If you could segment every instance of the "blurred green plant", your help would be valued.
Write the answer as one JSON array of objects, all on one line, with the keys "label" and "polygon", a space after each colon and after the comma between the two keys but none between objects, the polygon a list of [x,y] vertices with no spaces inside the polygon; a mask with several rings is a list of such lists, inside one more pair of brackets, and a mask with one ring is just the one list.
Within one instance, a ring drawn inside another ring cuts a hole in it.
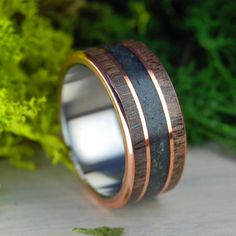
[{"label": "blurred green plant", "polygon": [[36,1],[17,0],[11,1],[0,0],[0,86],[0,157],[7,157],[13,165],[31,170],[35,169],[36,165],[32,158],[35,154],[34,144],[40,144],[47,155],[51,157],[53,163],[62,162],[69,167],[70,165],[66,158],[67,149],[59,137],[59,129],[57,120],[57,103],[56,95],[59,69],[62,62],[69,51],[71,46],[71,38],[63,32],[53,29],[48,20],[38,14],[37,9]]},{"label": "blurred green plant", "polygon": [[178,87],[180,95],[185,95],[182,101],[189,131],[189,135],[192,142],[196,143],[211,140],[222,144],[236,150],[236,77],[235,61],[236,49],[235,45],[236,39],[236,29],[231,23],[234,17],[234,9],[236,9],[236,2],[227,1],[224,3],[218,0],[213,1],[207,0],[200,7],[196,4],[188,8],[187,16],[185,22],[185,27],[192,32],[192,42],[195,47],[190,62],[178,69]]},{"label": "blurred green plant", "polygon": [[123,235],[124,229],[125,228],[112,228],[104,226],[103,227],[99,227],[91,229],[81,228],[77,228],[79,227],[74,228],[73,231],[81,234],[95,236],[119,236]]}]

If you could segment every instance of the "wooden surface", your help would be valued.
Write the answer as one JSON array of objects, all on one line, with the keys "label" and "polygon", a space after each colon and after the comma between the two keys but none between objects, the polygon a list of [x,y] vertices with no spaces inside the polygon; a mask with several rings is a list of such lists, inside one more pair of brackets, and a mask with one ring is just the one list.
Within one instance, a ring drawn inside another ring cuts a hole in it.
[{"label": "wooden surface", "polygon": [[34,173],[16,169],[8,166],[4,161],[0,161],[0,236],[67,236],[80,235],[71,231],[73,227],[121,226],[125,228],[126,236],[168,236],[183,235],[190,236],[194,235],[215,236],[236,236],[236,158],[230,157],[205,148],[190,149],[186,168],[182,179],[177,188],[153,201],[134,206],[113,210],[104,209],[91,202],[76,176],[61,167],[53,167],[46,163],[42,165],[40,170]]}]

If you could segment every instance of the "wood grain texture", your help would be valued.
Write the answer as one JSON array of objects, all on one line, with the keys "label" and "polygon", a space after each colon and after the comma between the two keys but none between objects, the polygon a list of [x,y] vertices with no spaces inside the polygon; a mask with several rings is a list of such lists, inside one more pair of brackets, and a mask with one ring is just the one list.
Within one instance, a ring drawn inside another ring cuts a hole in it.
[{"label": "wood grain texture", "polygon": [[174,151],[169,152],[175,154],[171,157],[172,167],[170,164],[170,170],[166,185],[164,187],[163,191],[168,191],[175,187],[179,180],[182,174],[184,166],[186,155],[186,136],[183,117],[181,109],[178,100],[177,96],[171,81],[164,67],[154,53],[153,53],[142,43],[135,41],[131,40],[123,43],[123,45],[127,47],[138,56],[148,71],[152,71],[161,89],[164,96],[170,118],[172,129],[172,134],[170,134],[170,140],[173,134],[174,146]]},{"label": "wood grain texture", "polygon": [[86,50],[86,54],[91,61],[98,67],[108,81],[111,86],[114,90],[120,103],[123,108],[125,116],[126,117],[130,132],[132,141],[134,154],[135,158],[135,177],[134,184],[131,196],[131,201],[136,201],[139,197],[144,187],[145,181],[146,180],[147,156],[145,139],[143,130],[143,126],[141,121],[139,112],[132,93],[129,88],[125,79],[126,74],[122,69],[117,63],[111,54],[108,53],[105,49],[101,48],[95,48]]}]

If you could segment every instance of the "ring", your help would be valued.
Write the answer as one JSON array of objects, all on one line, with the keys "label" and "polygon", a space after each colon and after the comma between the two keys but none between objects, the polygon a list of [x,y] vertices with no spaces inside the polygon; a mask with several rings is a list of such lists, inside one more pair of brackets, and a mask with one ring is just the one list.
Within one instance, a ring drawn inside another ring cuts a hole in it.
[{"label": "ring", "polygon": [[62,80],[60,88],[60,114],[63,138],[71,153],[71,158],[82,180],[94,197],[98,201],[104,206],[114,208],[121,207],[128,203],[135,202],[158,195],[175,187],[183,172],[186,154],[186,135],[183,117],[176,93],[168,74],[158,58],[141,42],[130,40],[118,44],[108,45],[75,52],[66,60],[62,72]]}]

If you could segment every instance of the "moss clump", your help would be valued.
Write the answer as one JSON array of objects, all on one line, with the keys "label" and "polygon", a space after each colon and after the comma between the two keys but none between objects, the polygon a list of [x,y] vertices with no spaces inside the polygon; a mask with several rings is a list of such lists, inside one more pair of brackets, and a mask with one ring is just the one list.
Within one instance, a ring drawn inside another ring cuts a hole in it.
[{"label": "moss clump", "polygon": [[66,149],[63,143],[58,137],[59,131],[58,122],[56,122],[57,112],[57,103],[56,99],[58,76],[60,66],[71,46],[71,38],[63,32],[53,29],[48,20],[38,14],[36,1],[26,0],[8,1],[0,0],[0,62],[0,158],[8,158],[13,165],[32,170],[36,168],[35,163],[30,157],[34,156],[34,147],[28,143],[36,143],[40,145],[48,156],[52,157],[53,163],[62,162],[69,166],[69,163],[65,160]]},{"label": "moss clump", "polygon": [[74,228],[73,231],[78,233],[83,234],[94,236],[121,236],[123,234],[124,230],[123,228],[112,228],[104,226],[102,227],[95,228],[91,229],[79,228]]}]

